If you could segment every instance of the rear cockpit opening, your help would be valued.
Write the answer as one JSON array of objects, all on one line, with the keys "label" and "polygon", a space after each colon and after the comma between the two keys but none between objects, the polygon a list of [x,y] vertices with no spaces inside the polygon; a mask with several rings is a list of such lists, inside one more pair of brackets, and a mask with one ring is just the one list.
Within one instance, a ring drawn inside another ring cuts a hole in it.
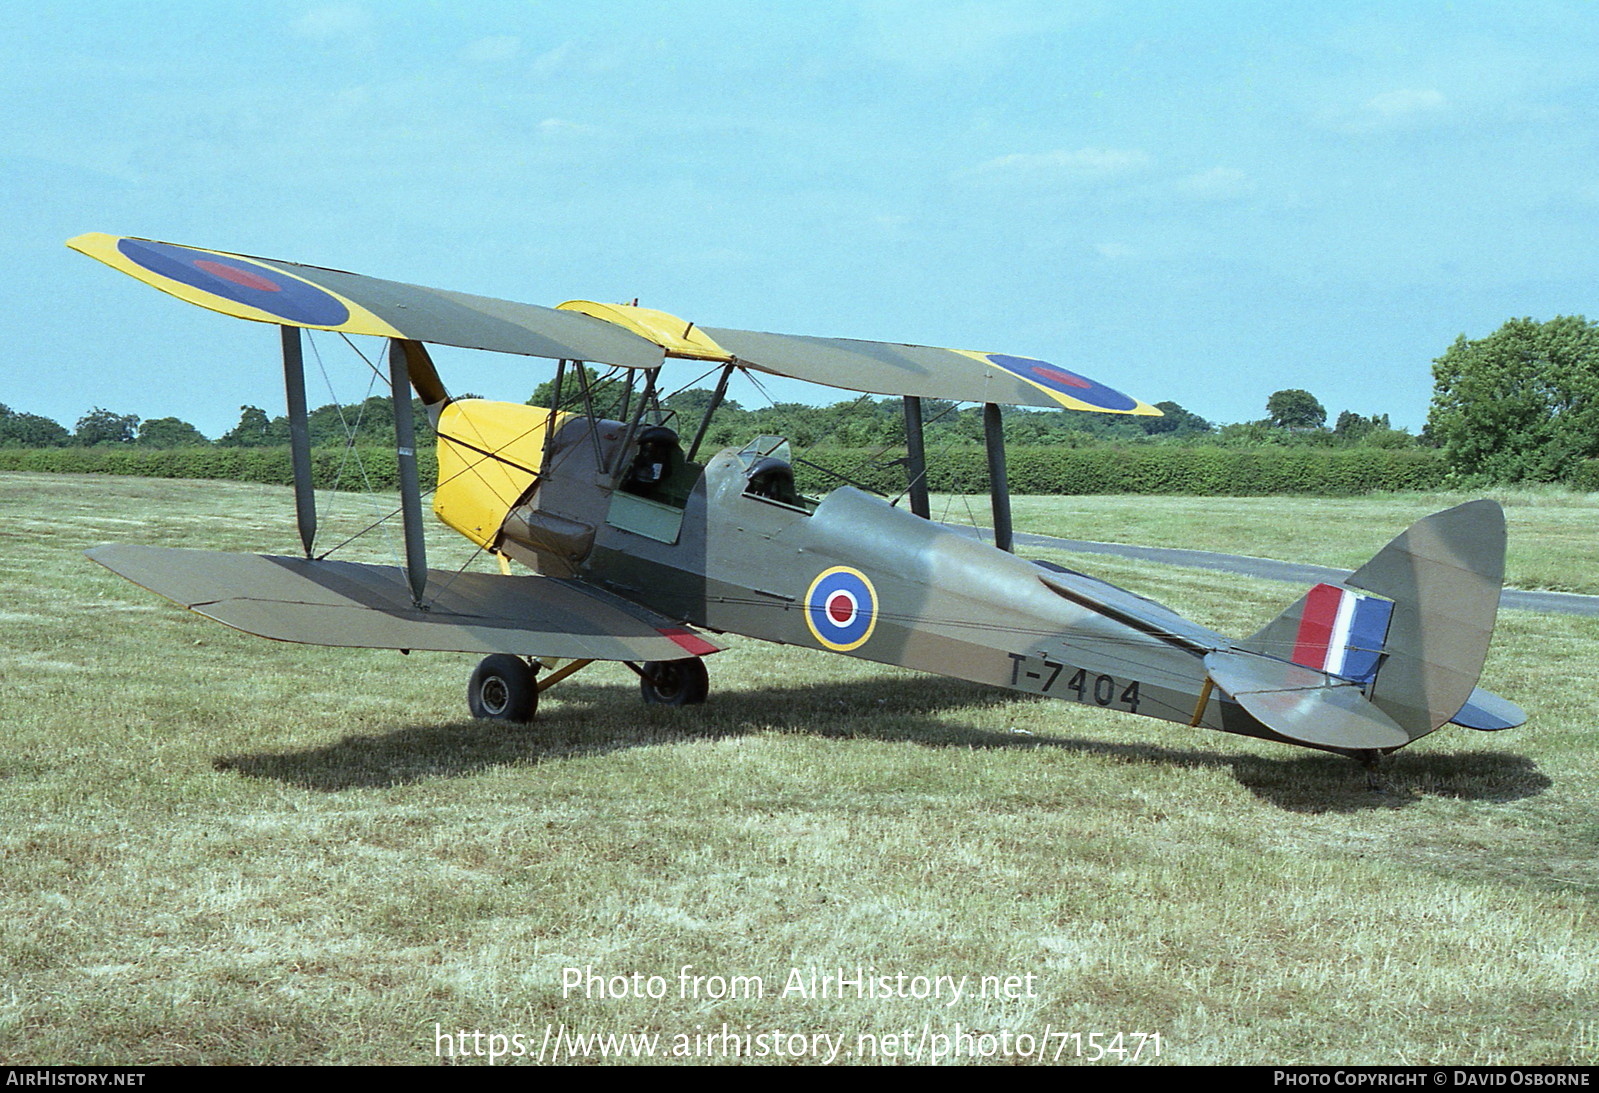
[{"label": "rear cockpit opening", "polygon": [[791,450],[786,439],[779,437],[761,436],[745,446],[738,454],[746,469],[746,484],[742,494],[746,497],[794,510],[810,515],[816,508],[820,501],[801,494],[796,486]]}]

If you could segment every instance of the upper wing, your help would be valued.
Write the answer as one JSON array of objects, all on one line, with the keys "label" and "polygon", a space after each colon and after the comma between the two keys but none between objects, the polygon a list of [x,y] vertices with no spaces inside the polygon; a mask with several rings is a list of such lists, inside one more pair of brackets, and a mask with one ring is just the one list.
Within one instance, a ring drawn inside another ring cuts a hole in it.
[{"label": "upper wing", "polygon": [[257,321],[560,359],[571,359],[634,368],[656,368],[664,357],[661,348],[615,325],[579,313],[423,287],[336,270],[101,233],[88,233],[68,241],[68,246],[181,299],[231,316]]},{"label": "upper wing", "polygon": [[660,661],[714,653],[723,647],[678,623],[580,583],[547,577],[429,571],[427,610],[415,608],[403,570],[393,566],[120,544],[109,544],[86,551],[89,557],[129,580],[235,629],[275,640],[328,646],[519,654],[578,659]]},{"label": "upper wing", "polygon": [[895,343],[776,334],[703,327],[654,309],[573,300],[554,309],[394,282],[348,272],[129,237],[90,233],[71,239],[67,245],[180,299],[232,316],[265,322],[635,368],[656,368],[665,357],[724,362],[846,390],[966,401],[1056,407],[1107,413],[1160,416],[1157,408],[1061,366],[1028,357]]}]

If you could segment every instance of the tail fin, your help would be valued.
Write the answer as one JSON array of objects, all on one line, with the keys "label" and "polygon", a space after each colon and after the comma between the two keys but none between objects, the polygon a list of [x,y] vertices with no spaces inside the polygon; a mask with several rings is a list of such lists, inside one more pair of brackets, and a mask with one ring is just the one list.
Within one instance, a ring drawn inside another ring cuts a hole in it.
[{"label": "tail fin", "polygon": [[[1503,573],[1506,536],[1503,512],[1496,502],[1481,499],[1438,513],[1416,522],[1340,585],[1318,585],[1276,619],[1236,648],[1290,662],[1363,687],[1365,698],[1414,741],[1455,718],[1472,698],[1495,624]],[[1294,726],[1269,726],[1294,737]]]}]

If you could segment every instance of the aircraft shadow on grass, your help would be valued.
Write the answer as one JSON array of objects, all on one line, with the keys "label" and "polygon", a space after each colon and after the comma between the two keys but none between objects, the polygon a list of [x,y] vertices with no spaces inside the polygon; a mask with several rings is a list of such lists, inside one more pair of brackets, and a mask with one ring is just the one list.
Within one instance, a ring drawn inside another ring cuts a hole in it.
[{"label": "aircraft shadow on grass", "polygon": [[[1552,784],[1529,758],[1505,752],[1405,753],[1389,758],[1386,791],[1372,792],[1357,764],[1340,755],[1261,755],[1067,736],[1045,736],[972,728],[938,716],[948,711],[1044,702],[956,680],[939,680],[917,687],[902,679],[876,679],[721,693],[706,705],[684,708],[625,704],[630,697],[614,686],[581,684],[562,687],[560,704],[541,709],[539,720],[527,727],[472,720],[406,727],[378,735],[349,736],[327,746],[286,752],[263,752],[217,757],[215,768],[324,791],[393,786],[431,778],[465,776],[497,767],[565,761],[629,749],[770,732],[904,743],[956,749],[1060,749],[1132,764],[1200,769],[1225,768],[1257,797],[1285,810],[1311,814],[1401,807],[1426,795],[1485,801],[1515,800],[1539,794]],[[1073,707],[1057,704],[1059,727],[1070,727]]]}]

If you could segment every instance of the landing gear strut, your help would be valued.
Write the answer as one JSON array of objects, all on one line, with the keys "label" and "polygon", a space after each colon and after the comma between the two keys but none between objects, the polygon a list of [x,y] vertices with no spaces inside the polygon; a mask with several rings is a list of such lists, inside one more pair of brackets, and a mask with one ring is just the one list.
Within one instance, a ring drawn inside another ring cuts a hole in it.
[{"label": "landing gear strut", "polygon": [[1375,792],[1387,792],[1388,786],[1381,769],[1381,762],[1384,752],[1374,749],[1360,751],[1358,759],[1366,771],[1368,790]]}]

